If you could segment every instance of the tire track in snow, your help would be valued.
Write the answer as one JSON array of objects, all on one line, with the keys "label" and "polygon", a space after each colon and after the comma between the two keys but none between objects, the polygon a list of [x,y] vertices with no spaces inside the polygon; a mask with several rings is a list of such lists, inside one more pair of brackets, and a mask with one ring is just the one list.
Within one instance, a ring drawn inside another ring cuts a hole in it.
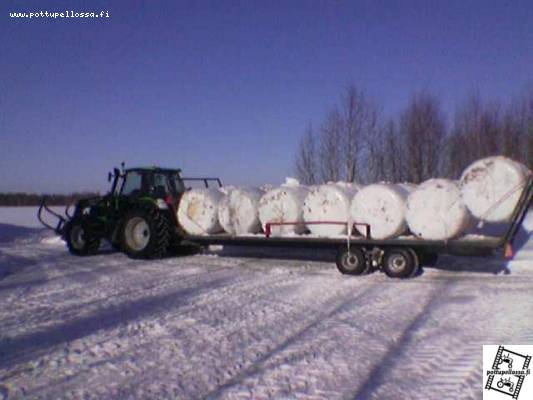
[{"label": "tire track in snow", "polygon": [[[17,364],[30,358],[35,358],[38,351],[48,349],[62,343],[84,337],[101,330],[105,330],[128,321],[136,319],[168,306],[177,306],[211,289],[231,280],[231,277],[219,277],[215,274],[198,285],[181,287],[177,290],[161,293],[151,296],[133,300],[125,303],[108,305],[94,313],[61,324],[57,324],[39,331],[17,336],[13,338],[4,339],[0,344],[0,370],[10,365]],[[178,300],[178,304],[173,304]]]},{"label": "tire track in snow", "polygon": [[[270,324],[279,328],[280,323],[283,327],[290,326],[288,321],[294,321],[294,316],[300,314],[305,305],[294,304],[289,316],[284,316],[288,311],[284,308],[278,309],[268,308],[263,311],[254,309],[254,304],[269,299],[276,294],[291,293],[298,297],[298,291],[294,290],[301,286],[301,282],[294,284],[288,283],[285,277],[275,279],[280,281],[278,285],[263,281],[261,292],[254,294],[254,302],[246,301],[237,293],[235,301],[225,298],[223,303],[219,302],[216,289],[205,296],[213,295],[212,301],[227,308],[228,303],[232,306],[224,311],[224,321],[237,321],[237,326],[232,330],[226,326],[215,326],[211,328],[203,324],[196,333],[190,335],[184,345],[188,349],[186,356],[193,365],[197,354],[201,354],[201,358],[208,364],[210,360],[224,359],[224,363],[229,362],[225,358],[240,354],[238,350],[253,346],[256,353],[268,350],[268,343],[272,342],[269,332],[277,332],[265,325],[265,315]],[[199,372],[198,368],[192,368],[191,373],[195,375],[188,381],[193,381],[198,375],[212,375],[214,371],[218,376],[237,371],[247,362],[239,357],[231,367],[224,366],[220,372],[215,365],[214,370]],[[161,372],[156,370],[143,373],[141,378],[137,377],[126,383],[128,387],[140,388]],[[185,309],[184,313],[194,318],[197,322],[206,319],[206,315],[216,314],[212,308],[195,308],[190,315]],[[205,389],[199,389],[195,394],[187,393],[182,393],[182,396],[191,397],[198,397]],[[235,334],[240,334],[236,343],[225,341],[226,337],[235,340]],[[245,332],[238,326],[239,322],[245,326]],[[203,361],[199,366],[201,371],[205,367]],[[265,305],[265,307],[276,303],[269,301]],[[206,314],[194,314],[205,310]],[[205,338],[209,338],[206,349]],[[301,280],[303,277],[296,277],[296,281]],[[136,393],[132,390],[129,395]],[[281,293],[279,288],[284,287]],[[261,344],[265,339],[267,343]],[[223,337],[219,336],[223,331]]]},{"label": "tire track in snow", "polygon": [[[200,277],[204,280],[214,280],[217,273],[220,272],[224,272],[230,268],[228,267],[220,267],[215,270],[211,270],[210,274],[206,276],[205,272],[199,272],[186,276],[179,276],[172,280],[166,279],[162,281],[156,280],[152,286],[139,292],[138,298],[132,299],[127,299],[130,303],[135,301],[142,302],[144,298],[152,296],[153,297],[165,295],[165,290],[169,287],[174,287],[175,283],[179,283],[178,287],[185,288]],[[218,280],[233,281],[234,285],[244,284],[245,280],[243,276],[236,280],[234,276],[221,276]],[[118,308],[127,306],[128,302],[124,303],[100,304],[99,308],[106,307],[109,309]],[[8,340],[12,341],[10,342],[19,340],[23,337],[31,337],[32,333],[27,333],[29,334],[16,336]],[[71,319],[69,314],[68,315],[64,314],[58,316],[58,319],[63,321]],[[51,326],[34,333],[38,335],[43,332],[45,332],[47,328],[54,329],[55,325]],[[91,319],[94,314],[88,313],[81,318],[88,318]],[[89,287],[88,290],[103,289],[101,288],[97,288]],[[87,304],[85,303],[80,305],[80,308],[84,308]],[[203,293],[198,291],[197,295],[199,296]],[[152,294],[149,289],[155,289]],[[109,292],[103,291],[103,295]],[[252,277],[248,277],[245,279],[252,279]],[[201,285],[206,282],[200,282]],[[142,278],[141,274],[138,278]],[[75,321],[80,318],[78,318],[73,320]],[[108,299],[109,295],[105,297]],[[74,313],[74,315],[79,316]]]},{"label": "tire track in snow", "polygon": [[[405,332],[396,353],[393,348],[389,354],[374,370],[363,387],[356,394],[354,398],[387,398],[387,394],[394,393],[403,398],[421,399],[432,398],[452,399],[467,398],[476,398],[482,396],[482,344],[505,343],[511,338],[510,331],[516,332],[516,328],[505,324],[503,330],[493,323],[495,316],[491,307],[497,305],[497,301],[492,301],[491,289],[501,290],[495,279],[491,284],[480,286],[474,281],[467,282],[451,278],[448,283],[444,282],[434,298],[426,305],[424,313],[420,315],[415,325]],[[469,303],[484,296],[485,300],[480,307],[470,308]],[[464,326],[471,326],[466,334],[460,332]]]},{"label": "tire track in snow", "polygon": [[[18,325],[24,320],[27,330],[30,315],[33,320],[50,322],[54,314],[59,321],[77,315],[82,311],[91,311],[91,305],[101,306],[102,300],[108,302],[110,299],[145,293],[156,288],[161,291],[184,280],[202,276],[207,269],[210,273],[231,269],[231,266],[221,267],[217,265],[212,266],[203,264],[188,264],[187,269],[193,272],[184,275],[182,270],[166,268],[164,263],[159,272],[150,274],[147,279],[144,271],[128,272],[140,261],[135,261],[127,264],[118,271],[117,279],[107,280],[109,276],[105,275],[99,279],[83,283],[72,284],[67,276],[65,280],[53,282],[60,287],[54,291],[45,285],[39,292],[26,294],[25,301],[22,305],[23,311],[20,306],[6,309],[11,315],[3,315],[4,324],[3,328],[10,330],[9,325]],[[13,300],[17,300],[19,296],[13,296]],[[92,257],[86,260],[94,261]],[[6,299],[8,304],[10,299]]]},{"label": "tire track in snow", "polygon": [[[255,275],[245,274],[232,276],[232,277],[235,282],[230,281],[228,285],[222,285],[214,286],[209,292],[209,297],[212,293],[216,293],[220,291],[224,291],[224,296],[231,296],[231,292],[239,293],[242,296],[249,292],[251,294],[256,290],[255,286],[265,288],[270,288],[269,292],[264,296],[271,296],[276,289],[277,286],[282,285],[287,285],[292,281],[298,279],[297,275],[287,280],[287,277],[277,274],[272,275],[275,280],[266,284],[257,279],[253,279]],[[200,305],[196,305],[197,301],[201,303],[201,299],[207,295],[204,293],[195,298],[195,302],[190,306],[194,305],[193,309],[196,310],[202,306]],[[187,305],[182,308],[182,313],[186,315],[189,314],[188,305]],[[158,317],[150,314],[149,320],[151,320]],[[247,290],[237,287],[239,285],[245,285]],[[130,346],[124,350],[130,352]],[[217,271],[228,268],[224,267],[217,270]],[[195,274],[199,276],[206,274]],[[234,305],[237,309],[238,304]]]},{"label": "tire track in snow", "polygon": [[351,398],[358,399],[362,399],[371,398],[378,388],[385,384],[387,376],[390,372],[396,368],[401,368],[399,361],[400,357],[408,352],[408,347],[414,342],[417,331],[427,323],[432,312],[450,291],[452,285],[454,284],[452,280],[448,280],[439,284],[430,298],[424,305],[422,309],[403,331],[398,341],[388,349],[386,353],[369,373],[367,379],[362,384]]},{"label": "tire track in snow", "polygon": [[[381,283],[374,280],[357,294],[352,294],[350,289],[335,293],[331,301],[323,305],[314,315],[313,319],[296,325],[296,329],[288,335],[285,335],[286,339],[262,357],[256,360],[250,367],[224,383],[204,397],[212,398],[225,397],[226,395],[238,397],[243,394],[240,390],[245,390],[246,382],[253,378],[268,375],[282,368],[292,368],[290,364],[302,362],[311,362],[307,368],[309,372],[316,358],[324,357],[328,358],[328,353],[338,350],[344,345],[338,342],[343,336],[332,336],[331,331],[338,332],[338,326],[346,323],[345,319],[358,317],[365,304],[370,301],[374,305],[380,303],[384,305],[390,302],[389,294],[384,294],[381,290]],[[344,337],[349,340],[351,333],[360,336],[352,338],[354,344],[362,337],[368,339],[367,346],[383,349],[386,345],[386,338],[375,338],[372,332],[354,324],[350,326]],[[272,380],[252,380],[249,385],[255,387],[262,386],[269,396],[284,396],[283,385],[280,386],[283,374]],[[329,374],[335,380],[334,375],[338,373],[337,367],[330,363],[326,364],[322,363],[319,374],[323,376]],[[393,312],[389,318],[391,327],[396,324]],[[302,385],[306,385],[305,379],[310,377],[304,375]],[[313,376],[315,371],[311,370]]]}]

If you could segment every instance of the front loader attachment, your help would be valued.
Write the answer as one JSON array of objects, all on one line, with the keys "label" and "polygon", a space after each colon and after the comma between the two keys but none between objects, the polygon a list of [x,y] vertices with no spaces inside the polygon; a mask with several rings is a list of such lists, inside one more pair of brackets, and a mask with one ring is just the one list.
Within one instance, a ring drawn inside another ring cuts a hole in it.
[{"label": "front loader attachment", "polygon": [[[46,203],[45,199],[43,198],[39,207],[37,215],[38,219],[42,225],[48,229],[52,230],[59,235],[63,236],[66,222],[68,221],[66,217],[57,213],[51,209]],[[52,218],[56,220],[55,228],[52,223],[47,222],[43,216],[43,210],[47,216]],[[68,206],[64,213],[68,216]]]}]

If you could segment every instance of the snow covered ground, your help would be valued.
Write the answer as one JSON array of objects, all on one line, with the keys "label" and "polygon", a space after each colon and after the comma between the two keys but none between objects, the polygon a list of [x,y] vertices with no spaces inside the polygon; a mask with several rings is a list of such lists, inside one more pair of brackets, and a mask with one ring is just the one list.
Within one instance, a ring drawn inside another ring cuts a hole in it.
[{"label": "snow covered ground", "polygon": [[529,217],[520,239],[523,246],[510,264],[493,259],[442,257],[435,268],[426,268],[419,277],[406,281],[392,280],[380,273],[358,278],[342,276],[336,270],[329,253],[302,254],[291,251],[234,248],[155,261],[135,261],[106,249],[99,255],[83,259],[69,256],[62,241],[37,227],[33,209],[0,209],[0,399],[10,398],[156,398],[197,399],[201,398],[250,399],[476,399],[482,397],[482,344],[533,344],[533,213]]}]

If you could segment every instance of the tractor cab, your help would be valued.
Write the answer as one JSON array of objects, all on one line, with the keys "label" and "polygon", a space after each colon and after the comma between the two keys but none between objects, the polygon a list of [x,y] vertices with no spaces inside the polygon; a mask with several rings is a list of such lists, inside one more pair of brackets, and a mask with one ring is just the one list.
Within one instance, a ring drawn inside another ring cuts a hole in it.
[{"label": "tractor cab", "polygon": [[180,169],[169,169],[157,167],[139,167],[127,169],[121,171],[117,168],[114,169],[113,173],[109,173],[108,179],[112,184],[110,194],[114,196],[141,197],[146,197],[164,199],[168,197],[177,198],[184,192],[190,189],[196,183],[203,183],[204,188],[209,188],[211,184],[215,183],[217,187],[221,187],[222,184],[219,178],[182,178]]},{"label": "tractor cab", "polygon": [[176,197],[185,191],[185,186],[181,177],[179,169],[166,169],[155,167],[147,168],[133,168],[127,169],[121,172],[119,169],[115,168],[113,173],[109,173],[109,179],[112,183],[112,187],[110,193],[113,196],[142,197],[146,197],[162,199],[166,198],[167,196]]}]

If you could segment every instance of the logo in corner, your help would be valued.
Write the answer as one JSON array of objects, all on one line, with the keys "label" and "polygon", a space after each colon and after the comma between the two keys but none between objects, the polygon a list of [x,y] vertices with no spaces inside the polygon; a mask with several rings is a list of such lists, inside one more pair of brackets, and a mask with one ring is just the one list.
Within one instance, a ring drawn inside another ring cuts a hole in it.
[{"label": "logo in corner", "polygon": [[531,372],[529,368],[533,351],[533,346],[519,345],[515,346],[509,345],[491,346],[483,345],[483,352],[484,370],[485,372],[484,399],[520,399],[520,393],[524,395],[523,399],[530,398],[533,393],[533,378],[528,378]]}]

